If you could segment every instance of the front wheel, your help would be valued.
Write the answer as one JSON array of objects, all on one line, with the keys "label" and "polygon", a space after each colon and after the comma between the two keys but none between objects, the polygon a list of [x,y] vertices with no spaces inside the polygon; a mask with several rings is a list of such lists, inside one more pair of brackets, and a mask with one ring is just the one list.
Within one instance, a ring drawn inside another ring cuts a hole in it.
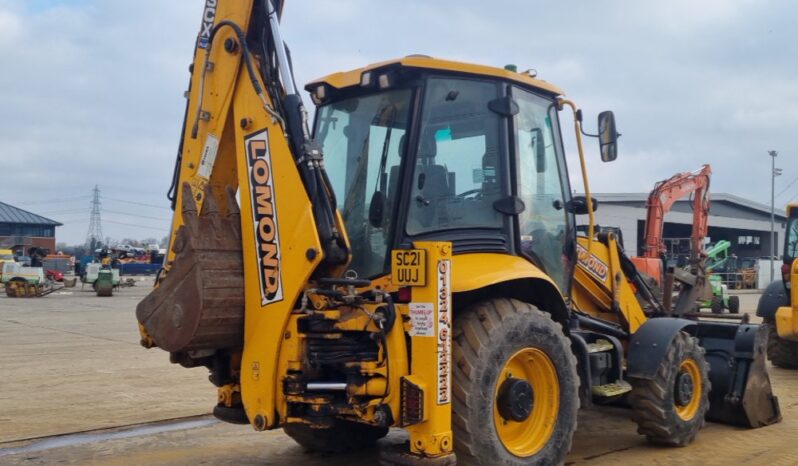
[{"label": "front wheel", "polygon": [[722,314],[724,309],[723,300],[721,296],[713,296],[711,299],[710,309],[713,314]]},{"label": "front wheel", "polygon": [[467,466],[490,465],[519,466],[561,464],[569,451],[577,421],[579,380],[576,370],[576,362],[561,326],[533,305],[512,299],[495,299],[473,304],[454,318],[453,347],[453,421],[454,447],[459,465]]},{"label": "front wheel", "polygon": [[768,338],[766,350],[767,357],[775,366],[787,369],[798,369],[798,342],[790,341],[783,339],[778,335],[775,323],[772,319],[764,319],[763,325],[767,327]]},{"label": "front wheel", "polygon": [[730,296],[728,302],[728,308],[730,313],[733,314],[737,314],[739,313],[740,305],[740,300],[739,296]]},{"label": "front wheel", "polygon": [[650,379],[629,379],[633,387],[628,399],[632,410],[632,418],[638,425],[638,433],[645,435],[651,443],[669,446],[685,446],[691,442],[704,425],[706,413],[709,407],[708,394],[712,386],[708,378],[709,367],[704,356],[705,351],[698,343],[697,339],[684,332],[679,332],[674,338],[654,377]]}]

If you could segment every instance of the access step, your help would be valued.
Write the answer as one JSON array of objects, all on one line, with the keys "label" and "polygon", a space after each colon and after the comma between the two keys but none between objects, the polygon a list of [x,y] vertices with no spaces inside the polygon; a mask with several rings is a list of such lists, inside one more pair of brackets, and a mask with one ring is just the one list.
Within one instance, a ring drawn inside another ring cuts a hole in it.
[{"label": "access step", "polygon": [[595,342],[587,344],[589,354],[590,353],[595,353],[614,350],[613,344],[609,341],[604,339],[597,339]]},{"label": "access step", "polygon": [[627,381],[619,380],[613,383],[602,385],[597,385],[592,387],[592,394],[596,396],[607,397],[614,397],[622,395],[631,391],[633,387]]}]

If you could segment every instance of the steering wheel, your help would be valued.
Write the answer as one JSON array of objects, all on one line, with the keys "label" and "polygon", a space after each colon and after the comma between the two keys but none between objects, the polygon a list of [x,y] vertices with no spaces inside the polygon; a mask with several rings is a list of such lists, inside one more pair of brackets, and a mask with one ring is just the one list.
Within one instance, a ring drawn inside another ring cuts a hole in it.
[{"label": "steering wheel", "polygon": [[454,199],[465,199],[472,196],[475,198],[482,194],[482,188],[475,188],[477,189],[473,189],[465,191],[456,195]]}]

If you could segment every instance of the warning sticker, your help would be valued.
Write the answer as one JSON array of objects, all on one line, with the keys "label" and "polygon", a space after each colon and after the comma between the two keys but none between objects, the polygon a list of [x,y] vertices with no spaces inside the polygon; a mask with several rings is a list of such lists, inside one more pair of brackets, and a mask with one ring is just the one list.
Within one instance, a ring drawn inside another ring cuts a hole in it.
[{"label": "warning sticker", "polygon": [[219,139],[215,136],[211,134],[208,134],[206,140],[200,160],[198,175],[199,176],[205,179],[209,179],[213,169],[219,146]]},{"label": "warning sticker", "polygon": [[409,332],[410,336],[435,337],[435,322],[434,307],[433,303],[409,303],[409,312],[412,328]]}]

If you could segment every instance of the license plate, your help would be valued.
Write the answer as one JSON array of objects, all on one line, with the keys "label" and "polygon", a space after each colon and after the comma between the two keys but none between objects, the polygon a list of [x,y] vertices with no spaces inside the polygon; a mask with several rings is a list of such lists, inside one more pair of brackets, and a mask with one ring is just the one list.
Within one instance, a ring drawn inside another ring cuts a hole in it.
[{"label": "license plate", "polygon": [[392,253],[392,282],[397,285],[404,286],[426,286],[426,250],[394,250]]}]

